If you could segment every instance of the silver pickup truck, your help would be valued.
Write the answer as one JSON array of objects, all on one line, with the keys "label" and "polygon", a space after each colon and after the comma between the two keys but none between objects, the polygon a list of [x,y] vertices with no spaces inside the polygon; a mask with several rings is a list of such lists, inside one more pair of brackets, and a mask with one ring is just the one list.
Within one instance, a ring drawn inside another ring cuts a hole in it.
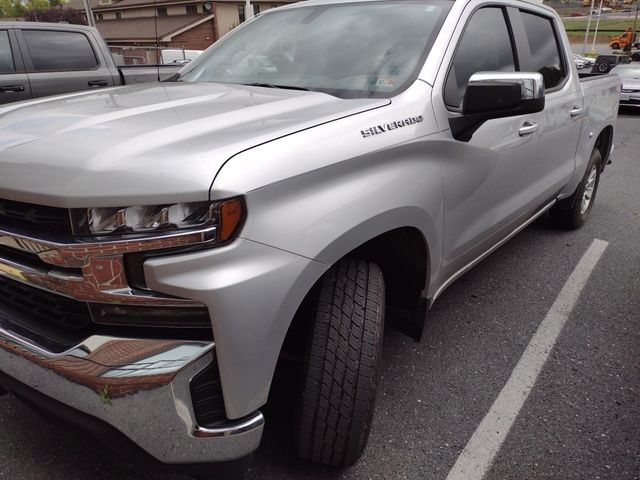
[{"label": "silver pickup truck", "polygon": [[290,395],[297,399],[295,448],[302,459],[344,467],[357,461],[366,445],[371,424],[385,324],[420,338],[428,309],[447,286],[546,211],[558,226],[575,230],[586,221],[593,207],[601,173],[610,160],[620,81],[607,75],[579,79],[560,19],[549,7],[516,0],[394,0],[356,1],[316,0],[268,11],[229,34],[185,68],[172,82],[107,89],[4,106],[0,112],[0,385],[39,409],[88,431],[121,459],[204,473],[215,463],[240,462],[259,446],[264,424],[263,414],[278,361],[297,370],[300,381],[290,384]]},{"label": "silver pickup truck", "polygon": [[0,22],[0,104],[29,99],[84,90],[146,82],[154,82],[168,78],[179,71],[181,65],[135,66],[117,66],[105,42],[95,28],[77,25],[29,22]]}]

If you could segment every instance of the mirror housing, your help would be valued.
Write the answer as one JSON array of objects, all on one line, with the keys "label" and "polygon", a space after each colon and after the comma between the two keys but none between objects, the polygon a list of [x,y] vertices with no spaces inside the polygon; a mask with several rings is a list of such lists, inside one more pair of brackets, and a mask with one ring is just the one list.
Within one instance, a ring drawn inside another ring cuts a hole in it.
[{"label": "mirror housing", "polygon": [[529,114],[543,111],[545,104],[544,81],[541,73],[517,72],[477,72],[469,80],[462,106],[462,116],[451,117],[449,121],[453,136],[458,140],[468,142],[478,128],[488,120]]}]

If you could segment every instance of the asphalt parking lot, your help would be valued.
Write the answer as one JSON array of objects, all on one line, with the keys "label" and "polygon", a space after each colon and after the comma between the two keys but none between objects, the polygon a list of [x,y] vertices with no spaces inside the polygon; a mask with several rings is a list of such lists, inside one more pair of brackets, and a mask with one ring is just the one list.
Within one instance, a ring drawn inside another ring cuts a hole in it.
[{"label": "asphalt parking lot", "polygon": [[[639,479],[640,469],[640,112],[623,111],[618,122],[613,161],[602,177],[595,207],[587,226],[576,232],[555,230],[544,216],[449,288],[431,310],[424,337],[419,344],[391,330],[385,338],[383,371],[370,443],[361,461],[353,468],[341,471],[313,467],[294,460],[288,425],[290,406],[276,398],[266,407],[267,430],[246,479],[434,479],[473,478],[474,472],[455,478],[452,470],[459,458],[468,458],[470,439],[481,434],[480,445],[489,448],[494,424],[485,420],[510,379],[541,324],[550,317],[572,275],[595,240],[603,248],[584,278],[576,302],[566,313],[556,340],[542,345],[537,358],[546,361],[539,375],[530,377],[533,388],[524,396],[509,398],[502,406],[522,402],[488,463],[485,479]],[[113,479],[186,480],[186,476],[131,472],[105,461],[86,444],[38,416],[11,396],[0,397],[0,479],[35,480]],[[286,392],[286,382],[278,384],[280,392]],[[497,418],[504,420],[504,411],[497,409]]]}]

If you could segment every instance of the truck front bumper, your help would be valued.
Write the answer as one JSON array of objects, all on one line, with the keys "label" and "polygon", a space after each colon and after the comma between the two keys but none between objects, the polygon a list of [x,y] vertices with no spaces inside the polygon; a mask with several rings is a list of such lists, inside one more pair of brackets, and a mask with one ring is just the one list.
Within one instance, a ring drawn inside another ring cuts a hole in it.
[{"label": "truck front bumper", "polygon": [[[94,437],[111,432],[120,434],[138,447],[143,456],[165,465],[206,464],[213,462],[231,462],[246,457],[259,446],[265,420],[259,411],[242,419],[220,423],[208,428],[197,425],[189,385],[195,375],[214,361],[214,345],[212,341],[130,339],[94,335],[63,353],[48,352],[12,330],[0,317],[0,392],[5,389],[41,409],[60,417],[68,423],[70,414],[85,420],[75,421],[94,431]],[[114,443],[114,436],[105,434],[102,443]],[[103,432],[95,434],[95,425],[103,425]],[[113,452],[118,445],[105,445]],[[138,463],[127,459],[126,463],[133,464]]]}]

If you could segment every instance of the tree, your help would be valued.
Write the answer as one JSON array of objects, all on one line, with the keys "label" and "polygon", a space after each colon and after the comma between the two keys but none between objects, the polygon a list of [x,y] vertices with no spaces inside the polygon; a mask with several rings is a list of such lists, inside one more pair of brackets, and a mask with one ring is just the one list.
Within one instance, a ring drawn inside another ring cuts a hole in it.
[{"label": "tree", "polygon": [[15,18],[23,16],[26,10],[24,6],[20,0],[0,0],[0,17],[4,17]]},{"label": "tree", "polygon": [[63,6],[59,5],[51,8],[39,8],[35,10],[30,10],[24,14],[25,20],[29,21],[50,22],[55,23],[64,22],[74,24],[86,25],[87,23],[85,18],[76,10],[68,6]]}]

